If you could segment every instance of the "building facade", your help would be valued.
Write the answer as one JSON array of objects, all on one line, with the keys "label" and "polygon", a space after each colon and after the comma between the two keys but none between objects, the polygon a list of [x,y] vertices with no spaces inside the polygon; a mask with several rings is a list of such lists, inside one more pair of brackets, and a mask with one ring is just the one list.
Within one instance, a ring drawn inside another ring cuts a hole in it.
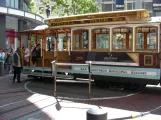
[{"label": "building facade", "polygon": [[[161,16],[161,0],[102,0],[96,0],[98,4],[98,5],[101,9],[102,12],[116,11],[120,10],[124,10],[125,8],[124,4],[125,6],[126,5],[127,10],[138,9],[145,9],[149,12],[151,16]],[[44,15],[46,17],[45,15],[47,14],[45,12],[46,6],[41,3],[40,0],[35,0],[36,6],[38,7],[40,14]],[[50,10],[52,11],[54,7],[54,0],[50,0],[49,7],[50,5]],[[125,4],[125,1],[128,3]]]},{"label": "building facade", "polygon": [[161,0],[153,0],[153,9],[155,16],[161,16]]},{"label": "building facade", "polygon": [[0,33],[1,37],[0,44],[0,49],[4,49],[12,47],[12,48],[16,49],[19,45],[20,35],[19,37],[19,32],[24,31],[22,30],[33,28],[37,26],[37,25],[44,24],[43,22],[43,18],[41,16],[28,12],[29,0],[0,0]]},{"label": "building facade", "polygon": [[[145,9],[149,12],[151,16],[161,16],[161,0],[97,0],[99,7],[100,5],[101,11],[106,12],[112,11],[125,10],[123,9],[127,8],[127,10],[138,9]],[[126,8],[125,6],[126,4]]]}]

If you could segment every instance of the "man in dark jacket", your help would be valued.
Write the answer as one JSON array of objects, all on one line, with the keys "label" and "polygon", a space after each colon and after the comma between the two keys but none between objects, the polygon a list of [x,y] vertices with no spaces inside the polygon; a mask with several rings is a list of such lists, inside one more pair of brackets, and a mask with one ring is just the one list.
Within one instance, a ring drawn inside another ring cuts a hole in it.
[{"label": "man in dark jacket", "polygon": [[13,81],[14,83],[16,78],[17,78],[17,82],[19,82],[20,84],[21,80],[20,82],[20,77],[22,66],[22,62],[21,51],[20,53],[21,50],[19,46],[13,56],[13,64],[14,72]]}]

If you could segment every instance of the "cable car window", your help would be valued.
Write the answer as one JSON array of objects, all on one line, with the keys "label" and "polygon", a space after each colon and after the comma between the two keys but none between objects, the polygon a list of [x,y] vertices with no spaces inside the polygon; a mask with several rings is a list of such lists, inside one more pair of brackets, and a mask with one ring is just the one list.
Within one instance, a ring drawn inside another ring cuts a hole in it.
[{"label": "cable car window", "polygon": [[64,34],[58,34],[58,51],[62,51],[66,50],[66,47],[65,49],[63,45],[65,40],[66,35]]},{"label": "cable car window", "polygon": [[131,50],[132,48],[132,28],[114,28],[113,31],[113,38],[112,36],[113,41],[113,45],[112,46],[113,50]]},{"label": "cable car window", "polygon": [[74,35],[76,36],[75,39],[75,49],[80,49],[80,39],[79,35]]},{"label": "cable car window", "polygon": [[50,51],[55,51],[56,49],[56,40],[55,36],[48,36],[46,39],[46,47],[47,49],[45,50]]},{"label": "cable car window", "polygon": [[157,33],[155,32],[150,32],[152,33],[148,33],[147,38],[147,42],[148,46],[147,49],[156,49],[158,47],[156,47]]},{"label": "cable car window", "polygon": [[85,30],[82,34],[82,40],[83,40],[82,44],[83,48],[86,48],[84,49],[88,48],[88,35],[86,31]]},{"label": "cable car window", "polygon": [[99,28],[92,30],[92,39],[93,37],[92,42],[92,49],[108,49],[109,47],[109,38],[110,40],[109,29],[107,28]]},{"label": "cable car window", "polygon": [[67,51],[68,50],[68,46],[69,42],[68,44],[69,40],[69,34],[63,33],[62,34],[58,34],[58,50],[61,51]]},{"label": "cable car window", "polygon": [[144,34],[142,33],[137,33],[136,36],[136,49],[144,49]]},{"label": "cable car window", "polygon": [[81,29],[83,30],[77,30],[73,31],[73,49],[77,50],[82,49],[80,50],[84,49],[88,49],[88,40],[89,42],[88,38],[88,34],[89,34],[88,30],[87,30]]},{"label": "cable car window", "polygon": [[144,26],[142,27],[137,27],[136,30],[136,50],[152,50],[157,49],[157,36],[158,32],[157,27],[151,26],[150,27],[146,26],[146,27]]}]

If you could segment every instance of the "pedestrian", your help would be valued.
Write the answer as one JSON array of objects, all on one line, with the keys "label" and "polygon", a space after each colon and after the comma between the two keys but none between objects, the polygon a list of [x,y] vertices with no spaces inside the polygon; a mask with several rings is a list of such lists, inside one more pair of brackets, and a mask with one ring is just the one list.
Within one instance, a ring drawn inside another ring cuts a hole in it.
[{"label": "pedestrian", "polygon": [[30,50],[26,47],[24,47],[24,61],[25,65],[24,63],[25,66],[29,66],[29,62],[30,54]]},{"label": "pedestrian", "polygon": [[6,71],[7,72],[8,72],[8,68],[9,56],[7,48],[5,52],[4,63],[4,68]]},{"label": "pedestrian", "polygon": [[16,77],[17,79],[17,83],[18,81],[20,84],[21,80],[20,82],[20,76],[22,68],[22,63],[21,50],[19,46],[13,56],[13,67],[14,71],[13,82],[15,82]]},{"label": "pedestrian", "polygon": [[12,73],[13,71],[13,66],[12,65],[13,61],[13,57],[14,53],[12,48],[11,47],[10,52],[8,55],[8,59],[9,69],[9,73]]},{"label": "pedestrian", "polygon": [[5,50],[4,52],[1,48],[0,51],[0,60],[4,61],[5,57]]},{"label": "pedestrian", "polygon": [[41,56],[41,44],[37,44],[36,46],[32,51],[32,62],[33,66],[36,66],[37,58],[40,58]]},{"label": "pedestrian", "polygon": [[2,59],[5,60],[6,52],[5,50],[2,50]]}]

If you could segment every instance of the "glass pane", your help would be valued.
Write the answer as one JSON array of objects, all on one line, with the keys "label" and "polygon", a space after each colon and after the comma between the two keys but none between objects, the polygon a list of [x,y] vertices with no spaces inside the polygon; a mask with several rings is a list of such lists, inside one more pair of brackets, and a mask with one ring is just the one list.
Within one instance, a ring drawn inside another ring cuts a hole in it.
[{"label": "glass pane", "polygon": [[151,7],[153,7],[152,2],[144,2],[143,4],[143,8],[147,10],[148,11],[152,11],[153,8]]},{"label": "glass pane", "polygon": [[19,4],[19,0],[15,0],[15,8],[19,9],[18,8]]},{"label": "glass pane", "polygon": [[24,1],[23,3],[23,9],[24,11],[28,11],[28,6]]},{"label": "glass pane", "polygon": [[54,44],[53,41],[53,39],[54,41],[53,36],[49,36],[47,37],[46,38],[46,50],[49,51],[54,51],[53,47],[52,49],[52,44]]},{"label": "glass pane", "polygon": [[[68,44],[69,40],[68,42],[69,38],[68,36],[66,36],[65,32],[64,34],[59,34],[58,37],[58,42],[59,40],[58,45],[58,50],[61,51],[68,50]],[[68,37],[68,39],[66,38]]]},{"label": "glass pane", "polygon": [[6,6],[10,7],[10,0],[6,0]]},{"label": "glass pane", "polygon": [[51,36],[51,39],[50,46],[51,47],[50,51],[55,51],[56,49],[56,40],[55,36]]},{"label": "glass pane", "polygon": [[108,48],[109,44],[108,46],[108,38],[109,40],[108,35],[109,34],[97,34],[96,37],[96,48]]},{"label": "glass pane", "polygon": [[25,9],[28,10],[28,6],[25,2]]},{"label": "glass pane", "polygon": [[155,33],[148,33],[147,38],[147,44],[148,44],[147,48],[150,49],[156,49],[156,44],[157,34]]},{"label": "glass pane", "polygon": [[80,49],[80,40],[79,35],[76,35],[75,38],[75,49]]},{"label": "glass pane", "polygon": [[108,49],[109,47],[109,29],[107,28],[99,28],[92,31],[92,38],[93,36],[92,43],[92,49]]},{"label": "glass pane", "polygon": [[132,34],[129,34],[129,49],[132,49],[132,44],[133,38]]},{"label": "glass pane", "polygon": [[88,36],[87,32],[83,32],[82,37],[82,42],[83,40],[82,44],[83,48],[86,48],[84,49],[88,48]]},{"label": "glass pane", "polygon": [[63,51],[64,50],[63,43],[65,39],[65,34],[59,34],[58,37],[58,51]]},{"label": "glass pane", "polygon": [[102,4],[102,11],[104,12],[108,11],[112,11],[112,4]]},{"label": "glass pane", "polygon": [[11,6],[10,7],[14,8],[14,0],[11,0]]},{"label": "glass pane", "polygon": [[74,31],[74,37],[73,42],[74,40],[74,44],[73,48],[76,49],[87,49],[88,47],[88,31],[86,30],[78,30]]},{"label": "glass pane", "polygon": [[113,49],[125,49],[126,47],[125,39],[126,35],[127,34],[123,34],[117,33],[118,34],[113,34]]},{"label": "glass pane", "polygon": [[137,33],[136,36],[136,49],[144,49],[144,34],[142,33]]},{"label": "glass pane", "polygon": [[132,28],[117,28],[113,29],[113,47],[111,48],[115,49],[128,50],[132,49]]}]

